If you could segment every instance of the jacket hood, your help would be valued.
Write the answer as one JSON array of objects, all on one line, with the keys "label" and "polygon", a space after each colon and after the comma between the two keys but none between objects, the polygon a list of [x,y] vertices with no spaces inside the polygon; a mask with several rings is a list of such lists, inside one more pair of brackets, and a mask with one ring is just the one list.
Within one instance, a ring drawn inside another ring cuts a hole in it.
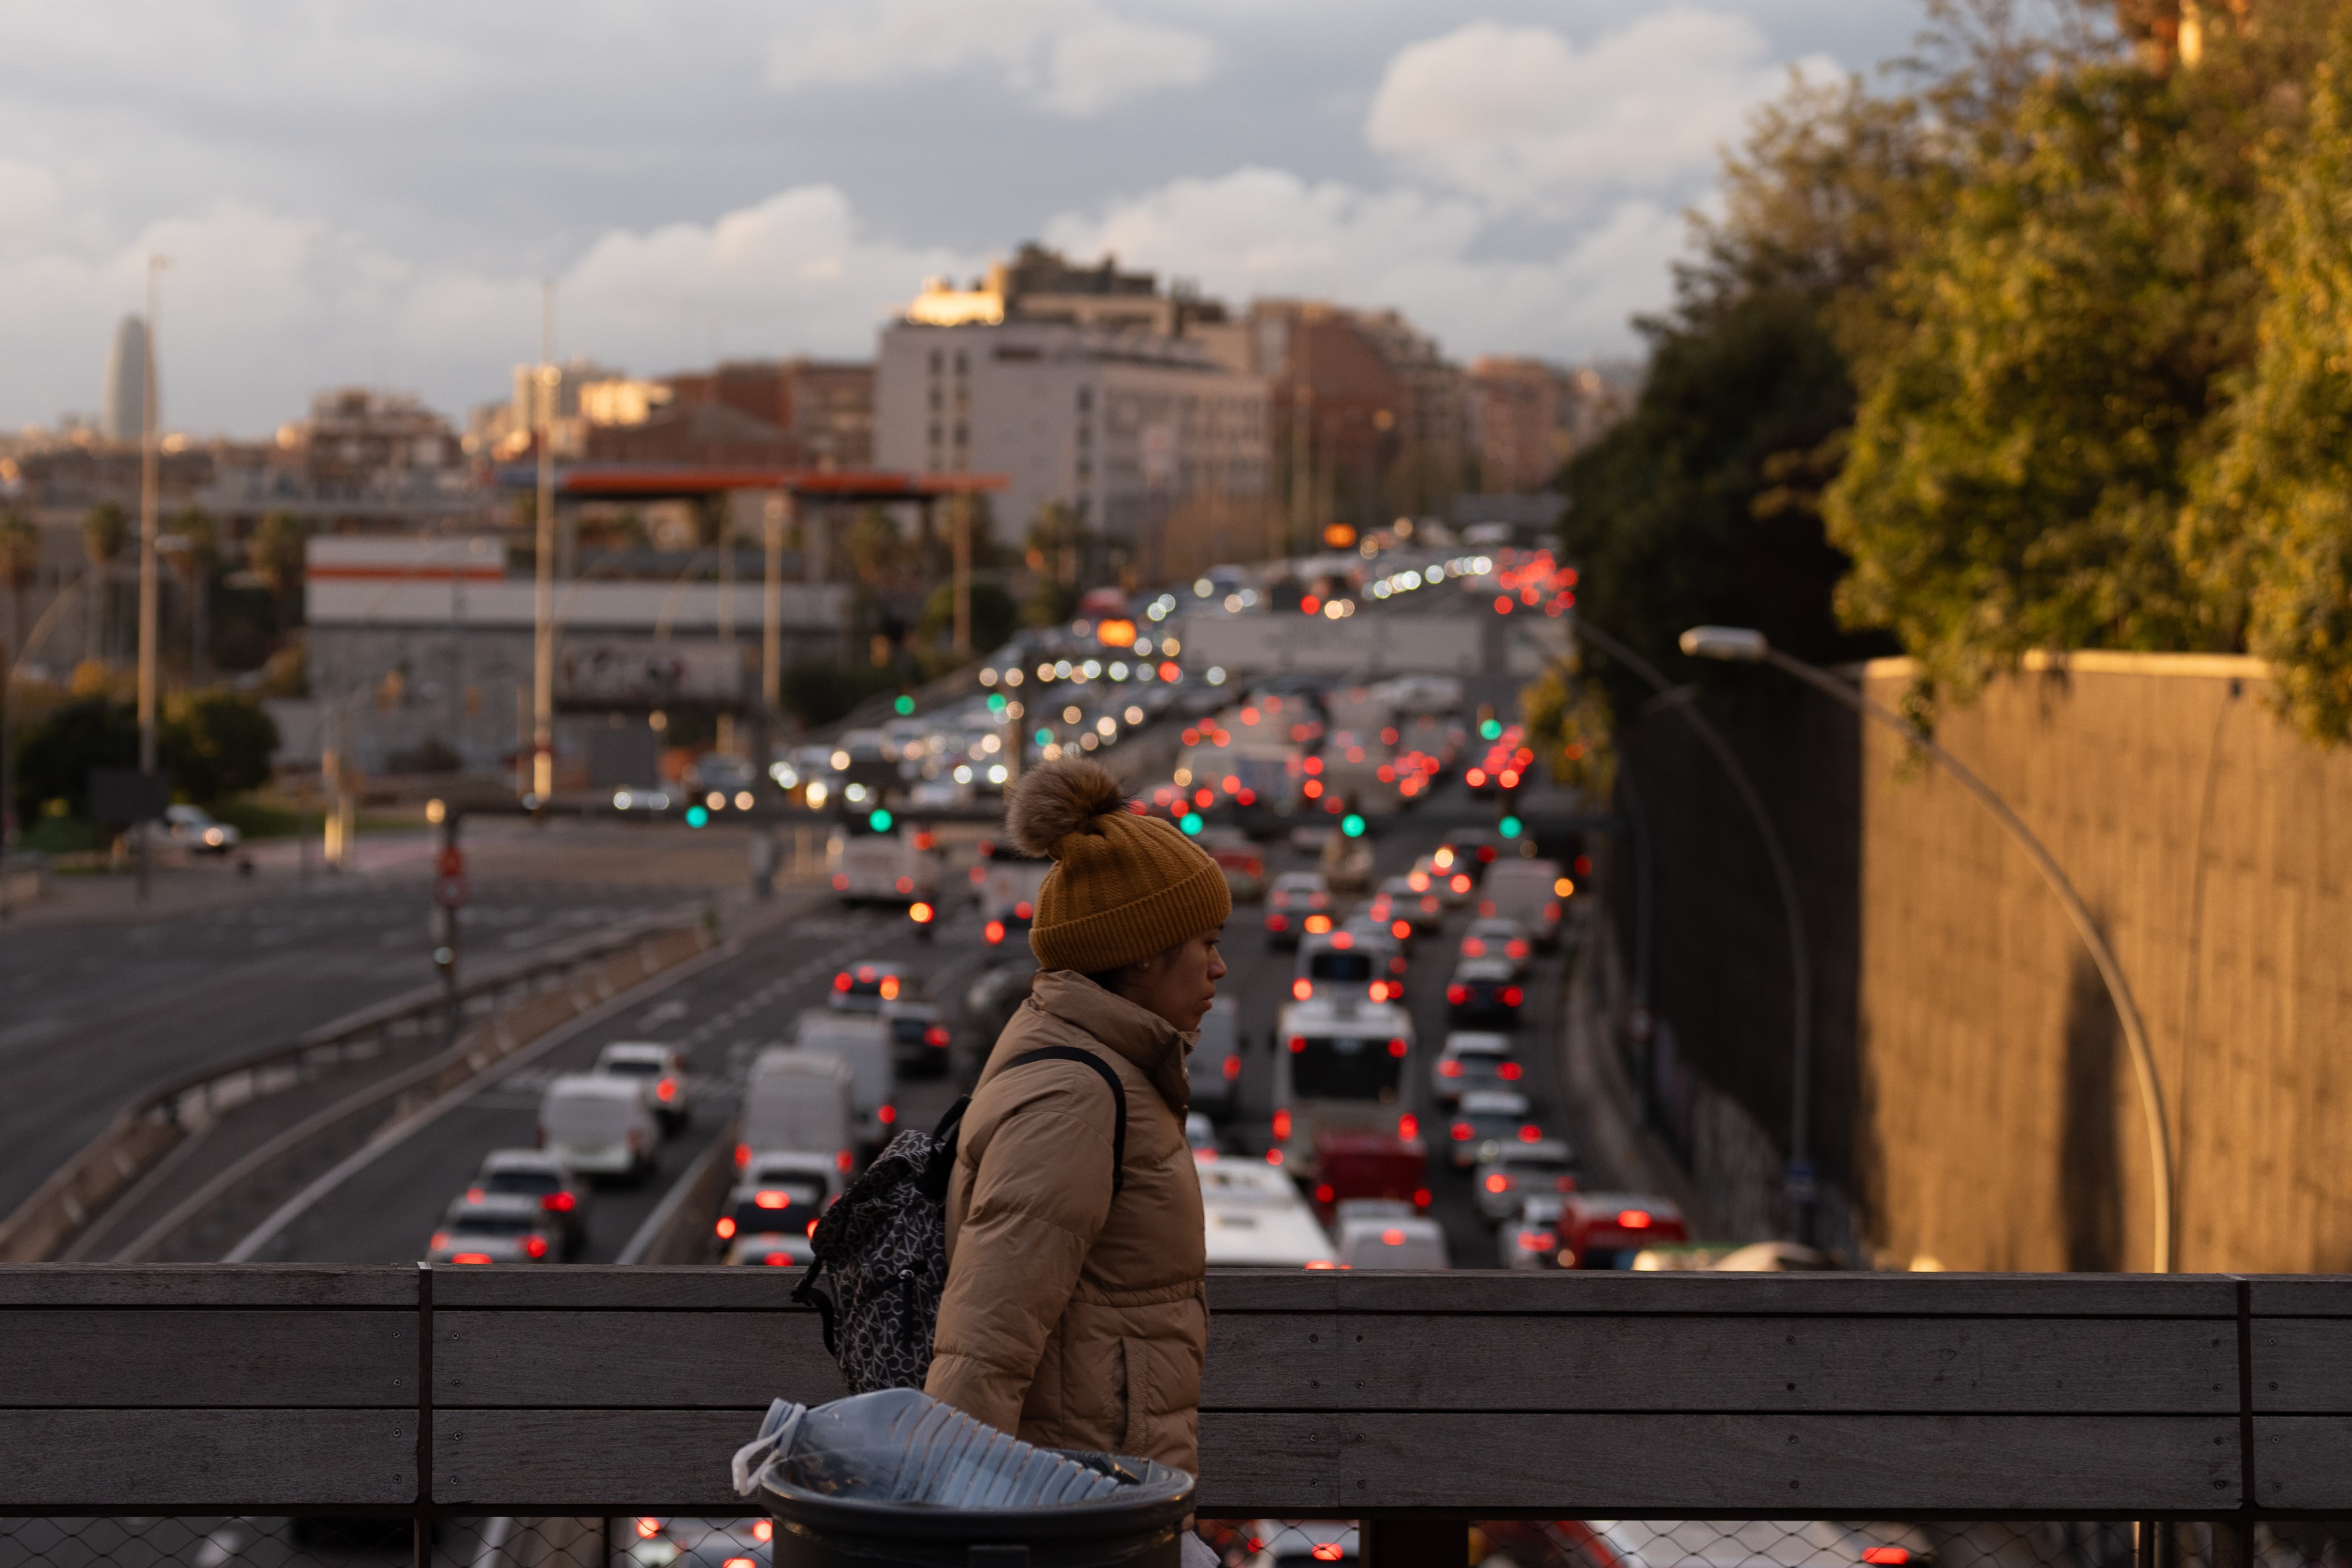
[{"label": "jacket hood", "polygon": [[1039,972],[1034,983],[1031,999],[1036,1006],[1076,1028],[1144,1072],[1181,1118],[1189,1106],[1189,1079],[1184,1060],[1197,1040],[1197,1031],[1181,1031],[1164,1019],[1106,989],[1075,970],[1059,969]]}]

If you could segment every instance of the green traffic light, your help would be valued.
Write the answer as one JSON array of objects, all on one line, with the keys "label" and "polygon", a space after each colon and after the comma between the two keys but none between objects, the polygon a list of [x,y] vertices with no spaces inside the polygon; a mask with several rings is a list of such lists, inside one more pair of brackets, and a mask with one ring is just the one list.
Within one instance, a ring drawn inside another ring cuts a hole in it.
[{"label": "green traffic light", "polygon": [[1001,694],[992,694],[988,699],[987,705],[992,713],[1000,713],[1007,706],[1007,699]]},{"label": "green traffic light", "polygon": [[912,715],[915,708],[915,701],[911,695],[901,695],[895,700],[894,706],[895,712],[901,716]]},{"label": "green traffic light", "polygon": [[706,825],[709,819],[709,813],[704,806],[697,804],[688,807],[685,814],[685,820],[688,828],[698,829]]},{"label": "green traffic light", "polygon": [[1343,817],[1341,824],[1341,831],[1346,837],[1354,838],[1362,836],[1366,829],[1366,820],[1360,814],[1351,812]]},{"label": "green traffic light", "polygon": [[1502,836],[1507,839],[1518,838],[1523,830],[1523,824],[1517,816],[1505,816],[1497,827]]},{"label": "green traffic light", "polygon": [[869,827],[876,832],[887,831],[891,828],[893,821],[892,815],[887,810],[877,808],[871,812],[867,820]]},{"label": "green traffic light", "polygon": [[1054,731],[1049,727],[1040,727],[1035,733],[1034,740],[1038,746],[1043,747],[1053,743],[1054,737]]},{"label": "green traffic light", "polygon": [[1499,738],[1503,727],[1499,720],[1490,718],[1482,722],[1479,727],[1479,732],[1482,738],[1488,740]]},{"label": "green traffic light", "polygon": [[1188,811],[1179,821],[1179,825],[1182,831],[1188,835],[1197,835],[1203,826],[1202,817],[1196,811]]}]

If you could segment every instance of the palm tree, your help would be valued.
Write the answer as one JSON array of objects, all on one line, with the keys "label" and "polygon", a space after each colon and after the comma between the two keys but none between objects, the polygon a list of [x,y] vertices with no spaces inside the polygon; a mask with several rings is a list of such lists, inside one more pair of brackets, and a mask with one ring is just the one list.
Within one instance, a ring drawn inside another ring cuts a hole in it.
[{"label": "palm tree", "polygon": [[0,514],[0,583],[9,590],[11,609],[9,643],[13,655],[21,654],[26,630],[24,591],[36,579],[39,549],[39,530],[19,510]]},{"label": "palm tree", "polygon": [[251,570],[269,589],[277,604],[278,631],[282,633],[289,625],[289,607],[302,586],[310,525],[290,513],[274,512],[262,517],[247,545]]},{"label": "palm tree", "polygon": [[123,507],[110,501],[99,504],[83,518],[82,530],[86,554],[94,569],[91,574],[91,604],[84,632],[84,660],[103,659],[107,643],[108,567],[121,556],[129,540],[130,523]]},{"label": "palm tree", "polygon": [[201,685],[205,677],[209,591],[218,562],[217,533],[211,518],[198,508],[190,506],[166,525],[169,534],[184,542],[175,552],[176,563],[186,578],[190,620],[191,686]]}]

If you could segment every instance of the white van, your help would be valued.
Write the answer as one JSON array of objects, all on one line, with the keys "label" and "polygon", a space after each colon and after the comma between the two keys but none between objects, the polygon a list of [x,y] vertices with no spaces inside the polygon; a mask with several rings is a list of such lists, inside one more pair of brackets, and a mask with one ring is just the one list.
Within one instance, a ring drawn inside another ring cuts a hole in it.
[{"label": "white van", "polygon": [[793,1043],[799,1049],[833,1053],[847,1065],[852,1074],[856,1139],[868,1145],[880,1145],[895,1129],[896,1066],[888,1022],[877,1013],[845,1013],[828,1008],[804,1010],[798,1019]]},{"label": "white van", "polygon": [[638,1180],[651,1170],[661,1142],[660,1127],[646,1079],[582,1072],[559,1076],[547,1088],[539,1113],[538,1145],[568,1170],[580,1175]]},{"label": "white van", "polygon": [[852,1168],[855,1122],[854,1077],[851,1067],[836,1053],[793,1047],[771,1047],[755,1057],[748,1075],[735,1155],[738,1167],[746,1167],[757,1155],[788,1152],[832,1159],[842,1172]]},{"label": "white van", "polygon": [[1335,1257],[1328,1236],[1287,1175],[1260,1160],[1195,1156],[1202,1189],[1207,1262],[1214,1267],[1331,1268]]}]

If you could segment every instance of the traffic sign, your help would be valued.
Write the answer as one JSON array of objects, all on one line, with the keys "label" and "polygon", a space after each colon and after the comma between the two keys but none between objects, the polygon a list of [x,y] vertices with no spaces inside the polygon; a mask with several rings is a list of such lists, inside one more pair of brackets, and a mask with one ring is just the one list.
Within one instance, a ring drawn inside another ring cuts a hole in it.
[{"label": "traffic sign", "polygon": [[454,843],[444,847],[437,852],[436,872],[441,879],[462,879],[464,875],[464,861],[462,850]]},{"label": "traffic sign", "polygon": [[444,874],[436,878],[434,890],[435,903],[442,908],[453,910],[464,906],[469,900],[469,888],[467,879],[461,874]]}]

